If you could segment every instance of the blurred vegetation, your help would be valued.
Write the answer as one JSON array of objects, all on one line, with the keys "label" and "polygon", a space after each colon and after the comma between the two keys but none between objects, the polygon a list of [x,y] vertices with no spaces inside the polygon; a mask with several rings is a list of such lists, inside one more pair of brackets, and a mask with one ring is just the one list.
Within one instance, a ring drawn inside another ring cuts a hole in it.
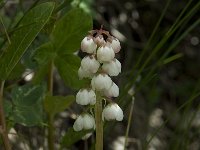
[{"label": "blurred vegetation", "polygon": [[[87,16],[87,13],[93,17],[93,29],[99,29],[102,24],[105,29],[109,31],[121,41],[122,49],[117,57],[122,64],[122,74],[114,80],[120,86],[120,97],[115,100],[123,109],[125,113],[125,119],[121,122],[110,122],[105,125],[104,146],[106,150],[114,149],[119,150],[124,149],[124,142],[127,129],[129,129],[126,149],[130,149],[139,150],[143,149],[168,150],[200,150],[200,107],[199,103],[200,85],[199,76],[200,78],[200,25],[200,1],[196,0],[184,0],[180,1],[164,0],[80,0],[53,0],[55,7],[48,21],[40,31],[38,28],[38,34],[33,35],[32,39],[25,38],[29,42],[27,46],[28,48],[21,58],[16,56],[20,61],[16,61],[14,66],[4,66],[2,60],[0,66],[1,79],[6,79],[4,96],[5,100],[6,121],[11,135],[13,135],[11,142],[16,150],[20,150],[46,148],[45,129],[47,125],[46,116],[42,107],[45,92],[47,87],[46,81],[49,70],[49,65],[53,60],[57,68],[54,72],[54,87],[53,96],[49,95],[58,101],[59,112],[54,112],[55,122],[56,149],[60,148],[60,144],[73,149],[94,149],[94,135],[84,142],[81,138],[87,131],[76,135],[71,128],[76,114],[80,113],[84,109],[72,104],[73,97],[68,95],[75,95],[77,88],[82,86],[83,83],[79,82],[76,73],[80,61],[78,57],[73,57],[73,53],[79,50],[80,42],[92,25],[91,18]],[[22,19],[28,25],[24,32],[30,31],[30,26],[33,31],[38,27],[30,22],[39,19],[30,17],[24,19],[23,16],[28,14],[32,8],[47,1],[43,0],[32,0],[28,1],[24,0],[14,1],[10,0],[6,1],[0,0],[0,15],[1,19],[0,32],[0,37],[1,59],[5,55],[5,59],[10,59],[5,52],[15,33],[19,31],[23,24],[20,24]],[[70,14],[70,11],[80,8],[86,13],[79,12]],[[62,98],[69,99],[69,103],[60,103]],[[47,110],[55,105],[53,100],[52,105],[46,106]],[[16,40],[14,47],[19,46],[19,41]],[[25,99],[31,100],[26,104],[22,101]],[[12,48],[10,55],[14,53],[16,49]],[[79,57],[83,57],[83,53],[79,53]],[[4,149],[1,141],[0,149]],[[73,30],[79,30],[75,35]],[[16,35],[20,35],[18,39],[23,38],[19,33]],[[22,95],[27,92],[31,95]],[[69,28],[64,28],[69,24]],[[66,139],[71,137],[71,141]],[[54,26],[60,26],[59,29]],[[25,109],[27,104],[29,108]],[[10,73],[6,73],[8,69]],[[130,124],[130,128],[126,127]],[[69,51],[62,51],[66,49]],[[68,43],[62,44],[67,41]]]}]

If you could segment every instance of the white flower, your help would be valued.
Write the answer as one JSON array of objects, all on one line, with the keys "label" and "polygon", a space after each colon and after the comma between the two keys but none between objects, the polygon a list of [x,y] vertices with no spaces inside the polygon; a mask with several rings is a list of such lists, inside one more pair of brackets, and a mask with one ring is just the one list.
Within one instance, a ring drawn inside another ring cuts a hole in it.
[{"label": "white flower", "polygon": [[112,42],[108,42],[116,54],[117,53],[119,52],[121,48],[119,40],[116,38],[114,38],[110,41]]},{"label": "white flower", "polygon": [[85,70],[92,73],[96,73],[98,70],[100,66],[100,64],[95,58],[95,56],[87,56],[83,58],[81,62],[81,66],[83,69],[84,70]]},{"label": "white flower", "polygon": [[95,121],[93,117],[94,116],[92,116],[89,114],[82,114],[84,115],[80,115],[76,120],[74,123],[73,127],[75,131],[81,131],[82,129],[87,130],[91,129],[95,129]]},{"label": "white flower", "polygon": [[95,92],[91,89],[83,89],[79,90],[79,91],[76,96],[76,100],[77,104],[83,105],[87,105],[89,104],[94,105],[96,102],[96,97]]},{"label": "white flower", "polygon": [[94,74],[90,72],[85,70],[81,67],[80,67],[78,71],[79,80],[80,79],[87,78],[91,78],[95,75]]},{"label": "white flower", "polygon": [[118,97],[119,95],[119,87],[113,82],[112,86],[107,90],[104,91],[105,96],[110,97]]},{"label": "white flower", "polygon": [[97,60],[101,62],[108,62],[112,60],[115,56],[114,50],[110,47],[106,46],[101,46],[103,47],[99,47],[97,51]]},{"label": "white flower", "polygon": [[102,35],[97,36],[94,40],[96,43],[96,44],[100,46],[105,44],[106,43]]},{"label": "white flower", "polygon": [[97,45],[95,43],[92,38],[93,37],[86,37],[82,40],[81,45],[81,50],[84,52],[90,53],[91,54],[96,52]]},{"label": "white flower", "polygon": [[115,103],[110,103],[112,104],[107,105],[104,109],[102,113],[102,118],[104,121],[104,118],[109,121],[109,120],[113,120],[122,121],[123,119],[123,112],[121,108]]},{"label": "white flower", "polygon": [[103,63],[102,68],[103,70],[111,76],[117,76],[120,72],[121,74],[121,64],[117,59],[113,59],[112,61],[105,63]]},{"label": "white flower", "polygon": [[109,89],[112,85],[112,81],[110,77],[106,74],[98,74],[98,75],[93,77],[91,83],[92,89],[95,89],[99,91],[101,90],[105,90]]}]

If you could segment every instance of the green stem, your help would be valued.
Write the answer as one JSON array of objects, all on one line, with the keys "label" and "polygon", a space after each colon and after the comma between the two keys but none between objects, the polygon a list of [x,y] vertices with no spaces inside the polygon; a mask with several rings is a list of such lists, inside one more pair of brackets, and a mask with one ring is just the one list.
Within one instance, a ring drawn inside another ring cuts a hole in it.
[{"label": "green stem", "polygon": [[9,142],[8,135],[6,127],[6,123],[3,107],[3,95],[4,85],[5,81],[3,81],[1,82],[0,97],[0,133],[2,137],[5,148],[5,150],[11,150],[11,146]]},{"label": "green stem", "polygon": [[[51,114],[48,114],[48,146],[49,150],[54,150],[54,142],[55,140],[54,133],[53,118]],[[50,65],[48,76],[48,91],[50,95],[53,95],[53,62],[51,62]]]},{"label": "green stem", "polygon": [[134,101],[134,97],[132,97],[132,102],[129,114],[128,123],[126,131],[125,139],[124,150],[126,150],[126,148],[128,140],[128,136],[130,128],[132,117],[133,113]]},{"label": "green stem", "polygon": [[103,150],[103,128],[102,113],[102,100],[101,96],[98,95],[98,92],[97,95],[96,93],[97,97],[95,108],[95,112],[96,128],[96,141],[95,150]]}]

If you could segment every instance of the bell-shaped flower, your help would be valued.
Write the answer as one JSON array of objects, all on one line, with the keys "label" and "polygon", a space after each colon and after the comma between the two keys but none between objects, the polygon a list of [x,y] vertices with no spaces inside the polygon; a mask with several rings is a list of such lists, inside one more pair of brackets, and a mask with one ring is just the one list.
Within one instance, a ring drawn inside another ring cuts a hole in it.
[{"label": "bell-shaped flower", "polygon": [[96,97],[95,92],[91,89],[80,89],[76,96],[76,100],[77,104],[83,105],[87,105],[89,104],[94,105],[96,102]]},{"label": "bell-shaped flower", "polygon": [[115,53],[118,53],[120,51],[121,47],[120,43],[118,39],[113,37],[110,41],[110,42],[107,43],[111,46]]},{"label": "bell-shaped flower", "polygon": [[90,55],[92,56],[87,56],[83,58],[81,62],[81,66],[83,69],[84,70],[92,73],[96,73],[98,70],[100,66],[100,64],[96,59],[94,55]]},{"label": "bell-shaped flower", "polygon": [[111,60],[113,61],[103,63],[102,67],[103,71],[104,71],[110,75],[111,76],[117,76],[120,72],[121,74],[121,63],[116,59]]},{"label": "bell-shaped flower", "polygon": [[85,70],[81,67],[80,67],[78,71],[79,80],[80,79],[87,78],[91,78],[95,75],[94,74],[90,72]]},{"label": "bell-shaped flower", "polygon": [[108,120],[113,120],[122,121],[123,119],[123,112],[121,108],[115,103],[110,103],[112,104],[109,104],[103,109],[102,116],[103,121],[104,119],[110,121]]},{"label": "bell-shaped flower", "polygon": [[113,82],[112,86],[107,90],[104,91],[104,95],[108,97],[118,97],[119,95],[119,87]]},{"label": "bell-shaped flower", "polygon": [[112,60],[113,60],[113,59],[115,56],[114,49],[113,51],[112,47],[106,46],[101,46],[103,47],[99,47],[97,51],[97,60],[100,62],[108,62]]},{"label": "bell-shaped flower", "polygon": [[93,116],[89,114],[83,114],[79,116],[74,123],[73,127],[75,131],[87,130],[91,129],[95,129],[95,121]]},{"label": "bell-shaped flower", "polygon": [[82,51],[90,54],[95,53],[96,53],[96,50],[97,46],[95,42],[94,42],[92,37],[88,36],[84,38],[81,43],[81,49]]},{"label": "bell-shaped flower", "polygon": [[93,77],[91,83],[92,89],[99,91],[104,90],[108,90],[112,85],[112,81],[110,77],[106,74],[102,74],[104,73],[100,74],[99,74]]}]

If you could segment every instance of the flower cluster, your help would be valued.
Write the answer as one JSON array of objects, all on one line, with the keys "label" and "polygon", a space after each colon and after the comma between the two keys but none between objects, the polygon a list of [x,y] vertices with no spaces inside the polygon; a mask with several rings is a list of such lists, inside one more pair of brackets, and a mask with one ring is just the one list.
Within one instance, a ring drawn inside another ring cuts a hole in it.
[{"label": "flower cluster", "polygon": [[[118,39],[110,35],[107,31],[101,29],[99,30],[92,30],[89,35],[84,38],[81,43],[81,50],[88,54],[81,60],[81,65],[78,71],[78,75],[80,79],[87,78],[91,79],[91,83],[90,87],[84,88],[79,90],[76,96],[76,102],[81,105],[95,105],[96,101],[96,93],[99,93],[103,97],[107,97],[108,99],[119,96],[119,87],[112,81],[111,76],[118,76],[121,71],[121,63],[115,58],[115,54],[119,52],[121,48],[120,43]],[[123,121],[123,112],[119,106],[115,103],[112,102],[106,106],[103,110],[102,115],[102,120],[112,120]],[[89,114],[83,114],[78,117],[73,126],[75,131],[79,131],[83,129],[95,129],[95,124],[94,117]]]}]

